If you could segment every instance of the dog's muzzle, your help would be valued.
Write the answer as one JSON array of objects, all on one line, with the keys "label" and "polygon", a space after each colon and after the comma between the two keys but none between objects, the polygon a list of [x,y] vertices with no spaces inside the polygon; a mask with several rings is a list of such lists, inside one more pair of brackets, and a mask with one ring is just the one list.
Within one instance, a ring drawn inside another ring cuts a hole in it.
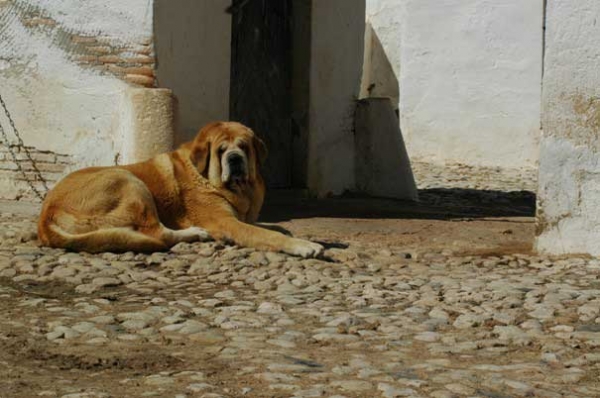
[{"label": "dog's muzzle", "polygon": [[241,154],[237,152],[232,152],[227,154],[225,158],[223,181],[227,183],[234,183],[239,184],[244,182],[247,178],[248,168],[247,170],[246,158]]},{"label": "dog's muzzle", "polygon": [[246,172],[245,171],[245,165],[244,158],[240,154],[235,153],[228,155],[227,160],[229,167],[230,177],[240,177],[245,176]]}]

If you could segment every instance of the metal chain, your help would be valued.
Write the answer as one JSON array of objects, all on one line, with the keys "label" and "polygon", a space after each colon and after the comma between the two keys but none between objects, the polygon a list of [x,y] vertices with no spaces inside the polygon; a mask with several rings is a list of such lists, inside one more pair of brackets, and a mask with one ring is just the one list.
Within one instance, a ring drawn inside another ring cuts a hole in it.
[{"label": "metal chain", "polygon": [[43,177],[29,151],[22,140],[13,120],[1,95],[0,96],[0,105],[3,109],[7,119],[17,139],[19,148],[23,148],[25,155],[31,164],[37,180],[41,182],[46,192],[43,194],[37,189],[23,168],[16,155],[5,130],[0,122],[0,132],[11,156],[18,170],[22,175],[25,181],[38,198],[43,201],[46,193],[49,191],[46,180]]}]

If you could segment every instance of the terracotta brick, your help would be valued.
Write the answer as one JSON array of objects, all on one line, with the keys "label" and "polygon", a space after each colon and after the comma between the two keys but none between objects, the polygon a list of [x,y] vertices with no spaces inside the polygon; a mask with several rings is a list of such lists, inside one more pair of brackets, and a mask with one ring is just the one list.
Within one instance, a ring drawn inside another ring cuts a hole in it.
[{"label": "terracotta brick", "polygon": [[35,160],[39,162],[50,163],[56,163],[56,154],[52,153],[35,153],[37,154],[32,154],[32,156]]},{"label": "terracotta brick", "polygon": [[[29,158],[26,156],[25,152],[21,152],[16,154],[16,157],[19,162],[29,162]],[[31,157],[35,159],[34,154],[30,154]]]},{"label": "terracotta brick", "polygon": [[16,171],[17,170],[17,166],[11,161],[2,161],[4,162],[0,162],[0,170]]},{"label": "terracotta brick", "polygon": [[153,37],[148,37],[143,39],[139,41],[139,43],[146,46],[151,45],[153,41]]},{"label": "terracotta brick", "polygon": [[[56,173],[52,172],[42,172],[42,178],[45,180],[49,180],[56,181],[62,177],[63,173],[61,172]],[[39,181],[37,173],[32,171],[26,171],[25,174],[28,180],[33,182],[37,182]],[[14,180],[25,181],[25,177],[20,173],[14,173]]]},{"label": "terracotta brick", "polygon": [[72,163],[69,155],[65,155],[57,154],[57,163],[66,165],[70,165]]},{"label": "terracotta brick", "polygon": [[103,55],[111,54],[113,51],[112,47],[106,46],[89,46],[88,48],[87,46],[87,51],[94,54]]},{"label": "terracotta brick", "polygon": [[149,56],[153,53],[153,50],[152,46],[142,46],[134,49],[134,51],[135,53]]},{"label": "terracotta brick", "polygon": [[128,68],[123,68],[124,73],[128,74],[137,75],[141,75],[145,76],[154,77],[154,69],[149,67],[126,67]]},{"label": "terracotta brick", "polygon": [[100,56],[98,59],[100,63],[118,63],[123,61],[120,57],[113,55],[107,55],[103,56]]},{"label": "terracotta brick", "polygon": [[155,62],[155,61],[154,57],[139,55],[139,56],[124,58],[124,61],[128,63],[135,64],[151,64]]},{"label": "terracotta brick", "polygon": [[49,26],[51,27],[56,25],[56,21],[53,20],[48,18],[32,17],[34,18],[26,19],[23,21],[24,25],[29,27],[36,26]]},{"label": "terracotta brick", "polygon": [[125,80],[131,83],[144,86],[147,87],[153,87],[154,85],[154,78],[142,75],[130,74],[129,74],[125,76]]},{"label": "terracotta brick", "polygon": [[[47,172],[56,173],[62,173],[64,170],[66,166],[61,164],[47,163],[36,163],[37,168],[43,173]],[[23,170],[28,171],[34,171],[34,170],[33,166],[29,163],[23,163],[22,166]]]},{"label": "terracotta brick", "polygon": [[83,56],[81,56],[77,57],[77,61],[82,63],[91,64],[97,64],[98,62],[99,61],[97,56],[85,55]]},{"label": "terracotta brick", "polygon": [[103,66],[105,70],[109,71],[109,72],[119,76],[125,74],[125,70],[126,68],[112,64],[107,64]]}]

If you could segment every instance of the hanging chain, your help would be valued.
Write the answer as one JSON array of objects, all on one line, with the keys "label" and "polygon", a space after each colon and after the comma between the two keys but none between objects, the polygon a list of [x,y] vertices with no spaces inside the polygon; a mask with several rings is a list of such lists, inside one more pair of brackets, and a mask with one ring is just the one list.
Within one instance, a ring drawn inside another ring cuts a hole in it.
[{"label": "hanging chain", "polygon": [[0,124],[0,132],[11,156],[18,170],[22,175],[25,181],[38,198],[42,201],[49,189],[46,181],[43,177],[29,151],[22,140],[13,120],[1,95],[0,96],[0,105],[3,109],[7,119],[18,141],[18,147],[23,149],[25,155],[31,164],[37,180],[41,182],[46,192],[43,194],[37,189],[34,183],[30,179],[17,158],[16,154],[13,147],[11,144],[6,132],[1,123]]}]

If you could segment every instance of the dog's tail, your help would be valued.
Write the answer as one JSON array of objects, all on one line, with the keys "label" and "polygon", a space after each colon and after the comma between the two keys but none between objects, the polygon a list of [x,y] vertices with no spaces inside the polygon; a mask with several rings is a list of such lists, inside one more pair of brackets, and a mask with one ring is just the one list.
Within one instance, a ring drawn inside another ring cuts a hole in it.
[{"label": "dog's tail", "polygon": [[151,252],[164,250],[168,247],[160,240],[144,234],[127,227],[121,227],[105,228],[81,234],[72,234],[65,231],[55,224],[51,222],[41,223],[38,228],[38,235],[43,244],[48,246],[76,251],[83,251],[91,253],[104,252],[123,252],[127,251],[144,252]]}]

